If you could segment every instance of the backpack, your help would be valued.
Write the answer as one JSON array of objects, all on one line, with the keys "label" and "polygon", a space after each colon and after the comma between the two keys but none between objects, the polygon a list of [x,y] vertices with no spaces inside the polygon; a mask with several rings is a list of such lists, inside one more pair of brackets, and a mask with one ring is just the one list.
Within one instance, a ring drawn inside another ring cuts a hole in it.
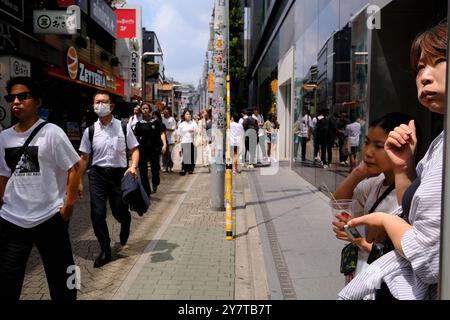
[{"label": "backpack", "polygon": [[250,130],[248,129],[253,129],[257,132],[255,133],[258,134],[259,128],[257,120],[249,116],[249,117],[244,120],[243,125],[245,131]]},{"label": "backpack", "polygon": [[328,119],[327,117],[323,117],[323,118],[317,121],[316,128],[316,132],[318,136],[318,137],[322,138],[327,137],[328,133]]},{"label": "backpack", "polygon": [[[91,144],[91,154],[89,158],[89,161],[88,168],[91,167],[92,163],[93,155],[93,140],[95,129],[95,123],[88,127],[88,134],[89,140]],[[129,154],[127,144],[127,125],[123,123],[121,123],[121,124],[125,139],[125,144],[126,158],[127,162],[129,158]]]}]

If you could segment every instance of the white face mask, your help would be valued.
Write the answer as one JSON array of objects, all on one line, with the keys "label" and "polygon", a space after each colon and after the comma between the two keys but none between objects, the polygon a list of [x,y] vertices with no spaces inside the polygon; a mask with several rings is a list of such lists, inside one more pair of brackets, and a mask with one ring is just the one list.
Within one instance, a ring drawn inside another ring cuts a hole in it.
[{"label": "white face mask", "polygon": [[104,117],[110,114],[111,113],[110,108],[110,104],[103,103],[99,103],[94,105],[94,112],[100,117]]}]

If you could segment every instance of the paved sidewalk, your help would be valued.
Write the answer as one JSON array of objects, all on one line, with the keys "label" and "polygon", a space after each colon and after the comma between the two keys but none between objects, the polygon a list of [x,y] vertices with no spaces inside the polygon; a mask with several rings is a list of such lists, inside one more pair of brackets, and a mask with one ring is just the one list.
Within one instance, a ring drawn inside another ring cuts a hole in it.
[{"label": "paved sidewalk", "polygon": [[337,299],[337,294],[344,285],[344,277],[339,272],[340,252],[345,243],[336,239],[332,230],[330,209],[328,203],[329,199],[323,194],[283,163],[277,169],[277,165],[264,169],[254,169],[248,172],[251,194],[245,199],[247,207],[252,207],[256,212],[258,227],[261,237],[268,284],[270,291],[270,299],[297,299],[301,300],[316,299]]},{"label": "paved sidewalk", "polygon": [[[112,262],[100,268],[93,268],[93,263],[99,252],[99,246],[93,231],[90,216],[90,209],[88,188],[85,188],[85,197],[78,201],[70,223],[70,233],[75,263],[81,270],[81,288],[78,293],[78,300],[93,299],[111,299],[118,289],[146,247],[165,220],[166,214],[177,200],[182,196],[182,192],[189,181],[175,173],[167,174],[161,173],[161,182],[157,193],[151,195],[152,204],[148,212],[141,217],[132,211],[132,220],[129,240],[127,245],[122,247],[119,242],[120,225],[112,216],[108,208],[107,222],[112,242]],[[41,259],[36,249],[34,247],[28,263],[21,296],[21,300],[50,300],[47,282]]]},{"label": "paved sidewalk", "polygon": [[156,235],[147,247],[115,295],[113,299],[190,299],[213,300],[217,299],[226,300],[234,299],[235,289],[235,242],[225,240],[225,212],[212,211],[209,204],[210,178],[206,168],[199,168],[194,175],[188,177],[190,181],[186,189],[187,193],[181,197]]}]

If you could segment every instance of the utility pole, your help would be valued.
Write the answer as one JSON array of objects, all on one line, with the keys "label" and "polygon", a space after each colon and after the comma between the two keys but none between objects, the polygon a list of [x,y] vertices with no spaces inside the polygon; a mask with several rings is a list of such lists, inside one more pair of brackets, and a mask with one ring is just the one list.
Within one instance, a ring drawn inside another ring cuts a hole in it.
[{"label": "utility pole", "polygon": [[213,210],[221,211],[225,210],[224,202],[225,174],[224,151],[225,130],[226,126],[225,102],[226,76],[227,72],[226,68],[227,52],[228,48],[227,37],[226,0],[215,0],[214,13],[214,42],[213,53],[214,83],[214,88],[212,106],[212,132],[211,155],[212,160],[211,169],[211,188],[210,192],[211,206]]}]

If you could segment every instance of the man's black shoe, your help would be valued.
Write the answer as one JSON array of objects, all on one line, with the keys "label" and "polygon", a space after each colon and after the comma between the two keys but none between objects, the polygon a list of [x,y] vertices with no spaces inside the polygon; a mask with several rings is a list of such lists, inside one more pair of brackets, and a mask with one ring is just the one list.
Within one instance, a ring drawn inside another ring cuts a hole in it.
[{"label": "man's black shoe", "polygon": [[111,261],[111,252],[108,252],[102,251],[95,261],[94,264],[94,268],[99,268],[103,266]]},{"label": "man's black shoe", "polygon": [[152,190],[153,188],[153,193],[156,193],[157,191],[157,186],[153,186]]},{"label": "man's black shoe", "polygon": [[122,223],[121,225],[121,229],[119,237],[120,237],[120,242],[122,246],[126,245],[130,232],[130,223]]}]

